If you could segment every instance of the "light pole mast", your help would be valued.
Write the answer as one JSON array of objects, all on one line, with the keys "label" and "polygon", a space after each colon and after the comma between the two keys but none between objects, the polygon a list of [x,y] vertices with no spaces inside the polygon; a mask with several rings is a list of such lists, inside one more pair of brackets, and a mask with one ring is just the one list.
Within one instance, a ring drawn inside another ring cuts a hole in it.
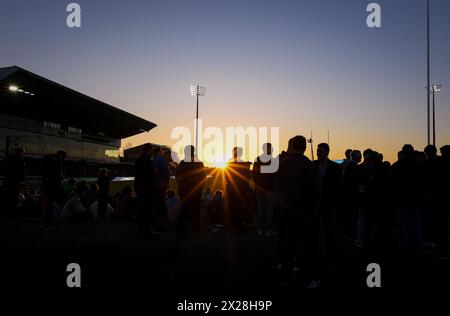
[{"label": "light pole mast", "polygon": [[195,95],[196,97],[196,121],[195,119],[196,125],[196,130],[195,145],[195,149],[198,153],[198,130],[199,110],[199,96],[204,96],[206,91],[206,88],[198,85],[191,85],[191,95]]},{"label": "light pole mast", "polygon": [[430,142],[430,97],[429,93],[431,89],[430,84],[430,0],[427,0],[427,143],[429,146]]},{"label": "light pole mast", "polygon": [[197,90],[196,97],[196,134],[195,145],[195,149],[198,150],[198,128],[199,110],[199,97],[198,90],[199,86],[197,84],[196,89]]},{"label": "light pole mast", "polygon": [[311,154],[312,160],[313,162],[314,160],[314,154],[313,141],[313,137],[312,133],[313,135],[312,129],[311,131],[310,138],[306,141],[309,143],[310,143]]}]

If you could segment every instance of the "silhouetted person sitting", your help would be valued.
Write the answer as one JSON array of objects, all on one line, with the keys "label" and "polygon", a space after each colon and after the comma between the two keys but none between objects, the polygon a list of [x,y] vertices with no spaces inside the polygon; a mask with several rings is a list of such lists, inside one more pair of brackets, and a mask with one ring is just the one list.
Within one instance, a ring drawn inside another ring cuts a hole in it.
[{"label": "silhouetted person sitting", "polygon": [[[397,210],[399,231],[399,247],[402,253],[408,252],[408,246],[412,246],[417,254],[421,254],[422,248],[422,232],[420,214],[420,206],[423,196],[423,180],[421,166],[414,156],[414,150],[413,145],[403,145],[401,159],[393,164],[391,170],[391,175],[393,195],[393,199]],[[412,227],[414,234],[414,243],[409,242],[409,226]]]},{"label": "silhouetted person sitting", "polygon": [[178,166],[176,170],[176,177],[178,185],[178,189],[181,200],[182,207],[180,221],[177,234],[177,237],[181,237],[182,231],[186,229],[187,224],[190,217],[192,220],[192,228],[195,233],[198,233],[200,229],[200,222],[201,208],[202,192],[203,186],[206,181],[206,174],[203,163],[196,159],[194,146],[186,146],[184,151],[185,157]]},{"label": "silhouetted person sitting", "polygon": [[[302,238],[304,249],[304,260],[305,280],[306,284],[313,286],[317,285],[314,279],[313,264],[316,250],[318,233],[318,221],[315,207],[316,195],[313,166],[311,161],[303,154],[306,149],[306,139],[302,136],[296,136],[289,140],[287,155],[280,159],[279,171],[276,176],[277,187],[280,195],[281,213],[281,224],[280,235],[282,279],[285,284],[293,280],[293,264],[299,237]],[[296,258],[301,258],[298,254]]]},{"label": "silhouetted person sitting", "polygon": [[98,188],[97,184],[93,183],[91,184],[90,184],[86,199],[87,200],[86,205],[87,206],[89,206],[98,201]]},{"label": "silhouetted person sitting", "polygon": [[155,174],[151,156],[152,152],[152,145],[147,143],[143,147],[142,155],[135,161],[135,172],[134,187],[138,200],[138,212],[137,216],[138,232],[138,238],[152,238],[153,236],[150,229],[156,221],[155,217],[153,204],[155,188],[154,189],[155,179]]},{"label": "silhouetted person sitting", "polygon": [[69,178],[66,183],[63,184],[64,200],[65,200],[64,203],[65,204],[72,194],[72,192],[76,190],[76,180],[73,178]]},{"label": "silhouetted person sitting", "polygon": [[17,203],[20,191],[20,184],[24,181],[25,177],[25,173],[24,152],[22,148],[17,148],[14,150],[14,154],[7,157],[5,169],[6,172],[4,182],[4,186],[6,197],[6,216],[10,218],[18,216],[17,211]]},{"label": "silhouetted person sitting", "polygon": [[228,208],[228,214],[230,215],[231,225],[242,231],[243,229],[244,219],[244,215],[248,206],[247,199],[247,195],[249,190],[250,170],[251,163],[242,161],[241,158],[243,154],[242,148],[236,146],[233,150],[233,158],[227,165],[226,173],[227,177],[227,186]]},{"label": "silhouetted person sitting", "polygon": [[342,175],[342,170],[340,165],[330,160],[328,157],[330,150],[329,145],[325,143],[320,143],[317,148],[317,160],[313,162],[315,181],[318,194],[317,206],[322,223],[324,227],[325,235],[327,259],[330,266],[335,264],[334,238],[335,224],[335,215],[337,210],[341,203]]},{"label": "silhouetted person sitting", "polygon": [[63,162],[66,156],[65,151],[59,151],[53,155],[48,155],[44,156],[43,161],[42,191],[45,196],[45,206],[43,212],[43,222],[44,230],[49,231],[55,229],[54,225],[53,216],[54,205],[63,180]]},{"label": "silhouetted person sitting", "polygon": [[269,142],[263,145],[263,154],[257,157],[253,166],[252,174],[255,184],[257,200],[257,215],[258,233],[259,235],[266,234],[266,236],[270,236],[274,234],[273,226],[275,202],[274,190],[275,180],[275,173],[270,170],[265,171],[264,166],[269,166],[272,162],[272,146]]},{"label": "silhouetted person sitting", "polygon": [[[85,181],[81,181],[77,186],[77,192],[78,190],[80,191],[79,194],[83,207],[88,208],[90,205],[89,195],[90,191],[87,185],[87,182]],[[62,205],[62,203],[59,204]]]},{"label": "silhouetted person sitting", "polygon": [[79,184],[75,192],[72,192],[72,196],[70,196],[68,200],[63,207],[61,214],[61,221],[79,222],[91,220],[93,217],[91,212],[87,208],[83,207],[81,201],[81,197],[84,192],[84,187]]}]

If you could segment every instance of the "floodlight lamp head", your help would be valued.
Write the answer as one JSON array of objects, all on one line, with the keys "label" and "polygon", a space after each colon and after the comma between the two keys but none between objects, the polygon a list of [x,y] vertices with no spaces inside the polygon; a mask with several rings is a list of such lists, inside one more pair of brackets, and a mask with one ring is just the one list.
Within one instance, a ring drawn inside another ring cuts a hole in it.
[{"label": "floodlight lamp head", "polygon": [[201,86],[195,85],[191,85],[191,95],[196,96],[204,96],[206,92],[206,88]]}]

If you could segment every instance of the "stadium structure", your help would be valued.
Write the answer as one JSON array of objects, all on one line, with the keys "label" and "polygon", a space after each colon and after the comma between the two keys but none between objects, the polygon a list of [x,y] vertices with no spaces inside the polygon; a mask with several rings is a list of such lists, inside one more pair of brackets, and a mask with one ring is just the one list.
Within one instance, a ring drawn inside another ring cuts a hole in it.
[{"label": "stadium structure", "polygon": [[7,155],[15,148],[19,147],[24,148],[27,160],[36,160],[47,154],[52,154],[59,150],[66,151],[67,160],[81,162],[85,164],[120,164],[119,151],[122,139],[153,129],[156,124],[40,76],[17,66],[0,68],[0,160],[4,161]]}]

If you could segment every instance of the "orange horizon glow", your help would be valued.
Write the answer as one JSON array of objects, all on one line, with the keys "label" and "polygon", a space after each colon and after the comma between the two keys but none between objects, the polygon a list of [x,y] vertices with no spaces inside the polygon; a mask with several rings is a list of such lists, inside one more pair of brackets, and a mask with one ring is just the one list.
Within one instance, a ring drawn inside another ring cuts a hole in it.
[{"label": "orange horizon glow", "polygon": [[[331,151],[329,158],[332,160],[338,160],[343,159],[345,150],[349,148],[364,151],[367,147],[384,154],[384,160],[392,163],[397,160],[397,153],[405,143],[411,143],[417,150],[423,150],[426,145],[413,140],[418,138],[416,136],[411,139],[404,138],[403,143],[400,137],[394,137],[394,139],[387,139],[385,136],[377,140],[375,137],[365,137],[361,134],[357,134],[350,137],[343,133],[336,133],[331,135],[333,136],[330,142]],[[157,127],[154,131],[129,138],[122,141],[122,150],[125,145],[137,146],[144,143],[149,142],[161,144],[171,147],[175,144],[175,140],[163,136]],[[225,153],[223,157],[205,155],[201,159],[206,166],[224,169],[227,163],[231,158],[232,153]],[[286,132],[280,136],[280,148],[274,148],[273,156],[275,156],[287,149],[288,139],[296,135],[302,135],[308,138],[308,133],[293,132],[286,136]],[[316,158],[317,145],[322,142],[327,142],[325,133],[319,134],[318,133],[313,144],[314,157]],[[250,156],[244,147],[244,155],[241,160],[253,162],[258,155],[262,154],[262,149],[257,153]],[[311,149],[309,143],[304,154],[311,159]],[[180,155],[179,159],[180,161],[184,158]],[[167,127],[163,129],[167,130]]]}]

